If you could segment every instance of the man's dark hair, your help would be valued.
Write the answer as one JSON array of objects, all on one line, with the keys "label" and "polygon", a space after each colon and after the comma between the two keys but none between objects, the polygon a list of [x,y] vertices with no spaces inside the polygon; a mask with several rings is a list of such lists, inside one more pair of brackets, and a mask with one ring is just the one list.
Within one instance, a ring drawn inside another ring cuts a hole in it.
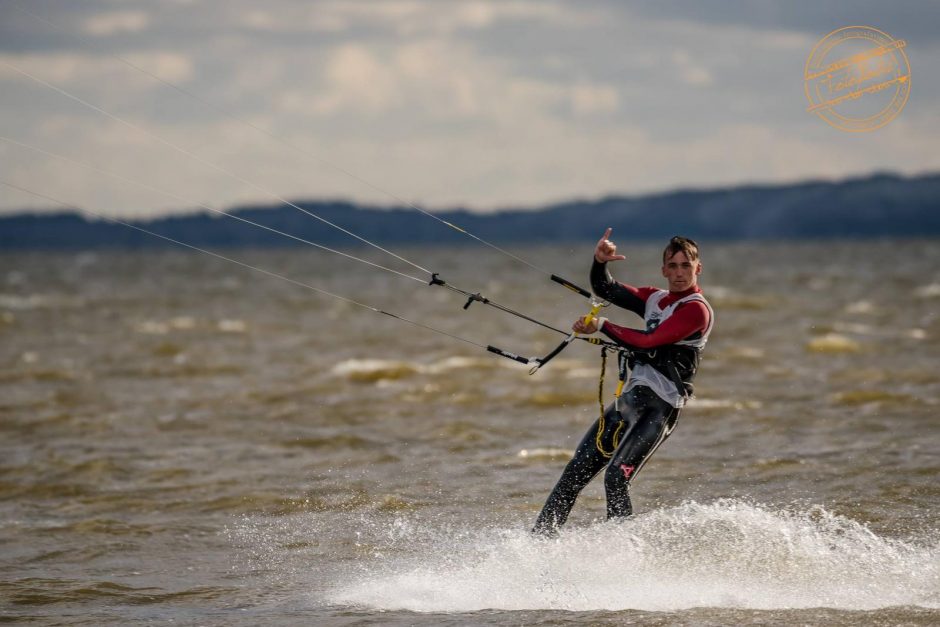
[{"label": "man's dark hair", "polygon": [[663,262],[664,262],[679,252],[684,252],[688,259],[693,262],[699,260],[699,251],[696,242],[692,239],[681,236],[673,236],[670,240],[663,253]]}]

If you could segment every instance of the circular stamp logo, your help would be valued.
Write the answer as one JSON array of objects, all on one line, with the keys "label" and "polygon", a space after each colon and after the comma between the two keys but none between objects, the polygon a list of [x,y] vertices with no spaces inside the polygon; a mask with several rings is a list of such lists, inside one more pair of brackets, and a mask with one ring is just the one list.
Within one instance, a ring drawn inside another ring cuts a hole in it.
[{"label": "circular stamp logo", "polygon": [[880,30],[865,26],[851,26],[832,31],[815,46],[806,63],[804,74],[804,87],[809,104],[807,111],[818,116],[834,127],[848,132],[862,132],[875,130],[885,125],[898,115],[908,100],[911,86],[909,61],[904,52],[905,40],[896,40]]}]

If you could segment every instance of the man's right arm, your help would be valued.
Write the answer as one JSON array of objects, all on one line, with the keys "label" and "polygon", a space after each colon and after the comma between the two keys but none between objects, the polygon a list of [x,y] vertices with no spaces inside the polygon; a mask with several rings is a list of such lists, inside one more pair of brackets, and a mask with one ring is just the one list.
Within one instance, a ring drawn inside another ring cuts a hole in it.
[{"label": "man's right arm", "polygon": [[592,288],[596,295],[613,304],[631,311],[643,318],[645,314],[645,302],[649,294],[642,289],[620,283],[614,280],[607,268],[607,264],[599,262],[595,259],[592,265],[590,276]]}]

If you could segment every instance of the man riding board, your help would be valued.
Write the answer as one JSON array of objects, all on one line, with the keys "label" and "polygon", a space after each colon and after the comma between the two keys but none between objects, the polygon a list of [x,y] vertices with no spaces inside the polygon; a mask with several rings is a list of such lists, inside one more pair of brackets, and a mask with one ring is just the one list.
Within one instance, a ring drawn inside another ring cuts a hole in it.
[{"label": "man riding board", "polygon": [[681,409],[692,393],[692,382],[714,321],[714,313],[698,286],[698,278],[702,270],[698,248],[693,240],[678,236],[671,238],[663,253],[662,275],[667,279],[668,290],[651,287],[636,287],[615,281],[607,268],[607,263],[626,259],[609,239],[612,229],[608,228],[596,246],[590,276],[594,293],[612,304],[631,310],[645,320],[645,330],[637,330],[616,325],[605,318],[578,319],[571,328],[576,332],[588,335],[599,331],[631,352],[630,360],[631,372],[623,393],[607,408],[585,435],[538,516],[533,532],[552,536],[565,523],[579,493],[604,468],[608,519],[627,517],[633,513],[629,493],[630,483],[655,450],[673,431]]}]

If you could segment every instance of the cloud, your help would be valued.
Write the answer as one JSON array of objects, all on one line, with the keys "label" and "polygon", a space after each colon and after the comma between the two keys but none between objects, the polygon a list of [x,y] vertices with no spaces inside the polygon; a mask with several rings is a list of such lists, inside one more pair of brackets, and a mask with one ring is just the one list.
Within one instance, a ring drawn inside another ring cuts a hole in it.
[{"label": "cloud", "polygon": [[342,44],[324,54],[322,65],[309,83],[298,83],[283,92],[278,102],[284,109],[296,112],[304,111],[321,116],[350,118],[358,114],[395,116],[399,119],[487,120],[497,124],[508,118],[517,123],[524,118],[569,101],[582,112],[611,108],[616,99],[615,91],[596,85],[584,84],[571,87],[514,75],[511,67],[481,55],[470,46],[445,39],[412,40],[398,45],[376,45]]},{"label": "cloud", "polygon": [[692,59],[691,55],[684,49],[678,49],[673,52],[672,60],[678,71],[678,75],[686,84],[700,87],[709,86],[714,82],[712,75],[704,65],[697,61]]},{"label": "cloud", "polygon": [[350,27],[350,21],[339,12],[330,10],[320,5],[304,3],[298,5],[276,6],[266,8],[255,4],[245,9],[234,12],[234,22],[248,29],[274,33],[307,32],[341,32]]},{"label": "cloud", "polygon": [[[111,57],[85,53],[63,53],[0,54],[0,60],[50,83],[63,84],[112,84],[117,81],[132,89],[150,89],[158,87],[150,78],[129,72],[121,62]],[[124,56],[130,62],[172,82],[182,83],[191,79],[193,75],[192,62],[188,57],[178,52],[151,51],[138,53],[131,53]],[[0,65],[0,80],[12,80],[31,83],[32,80],[12,68]]]},{"label": "cloud", "polygon": [[136,33],[145,30],[150,23],[150,17],[145,11],[126,10],[101,13],[85,19],[82,25],[82,29],[86,34],[98,37],[103,37],[125,32]]},{"label": "cloud", "polygon": [[571,89],[571,101],[574,112],[579,115],[605,113],[617,112],[620,106],[620,96],[616,87],[610,85],[588,84],[576,84]]},{"label": "cloud", "polygon": [[282,33],[363,31],[400,37],[453,35],[462,32],[486,30],[505,24],[569,24],[589,19],[593,12],[583,8],[575,9],[563,3],[555,2],[532,2],[524,0],[509,0],[498,2],[475,0],[442,3],[417,0],[360,0],[353,2],[341,0],[329,0],[309,3],[277,3],[261,6],[254,2],[230,2],[229,7],[236,23],[253,30]]},{"label": "cloud", "polygon": [[349,44],[341,46],[332,53],[326,64],[325,73],[326,87],[323,94],[314,99],[313,105],[315,112],[331,114],[341,110],[356,110],[368,113],[380,112],[401,104],[403,99],[403,94],[396,79],[401,75],[401,65],[394,60],[383,61],[364,46]]}]

